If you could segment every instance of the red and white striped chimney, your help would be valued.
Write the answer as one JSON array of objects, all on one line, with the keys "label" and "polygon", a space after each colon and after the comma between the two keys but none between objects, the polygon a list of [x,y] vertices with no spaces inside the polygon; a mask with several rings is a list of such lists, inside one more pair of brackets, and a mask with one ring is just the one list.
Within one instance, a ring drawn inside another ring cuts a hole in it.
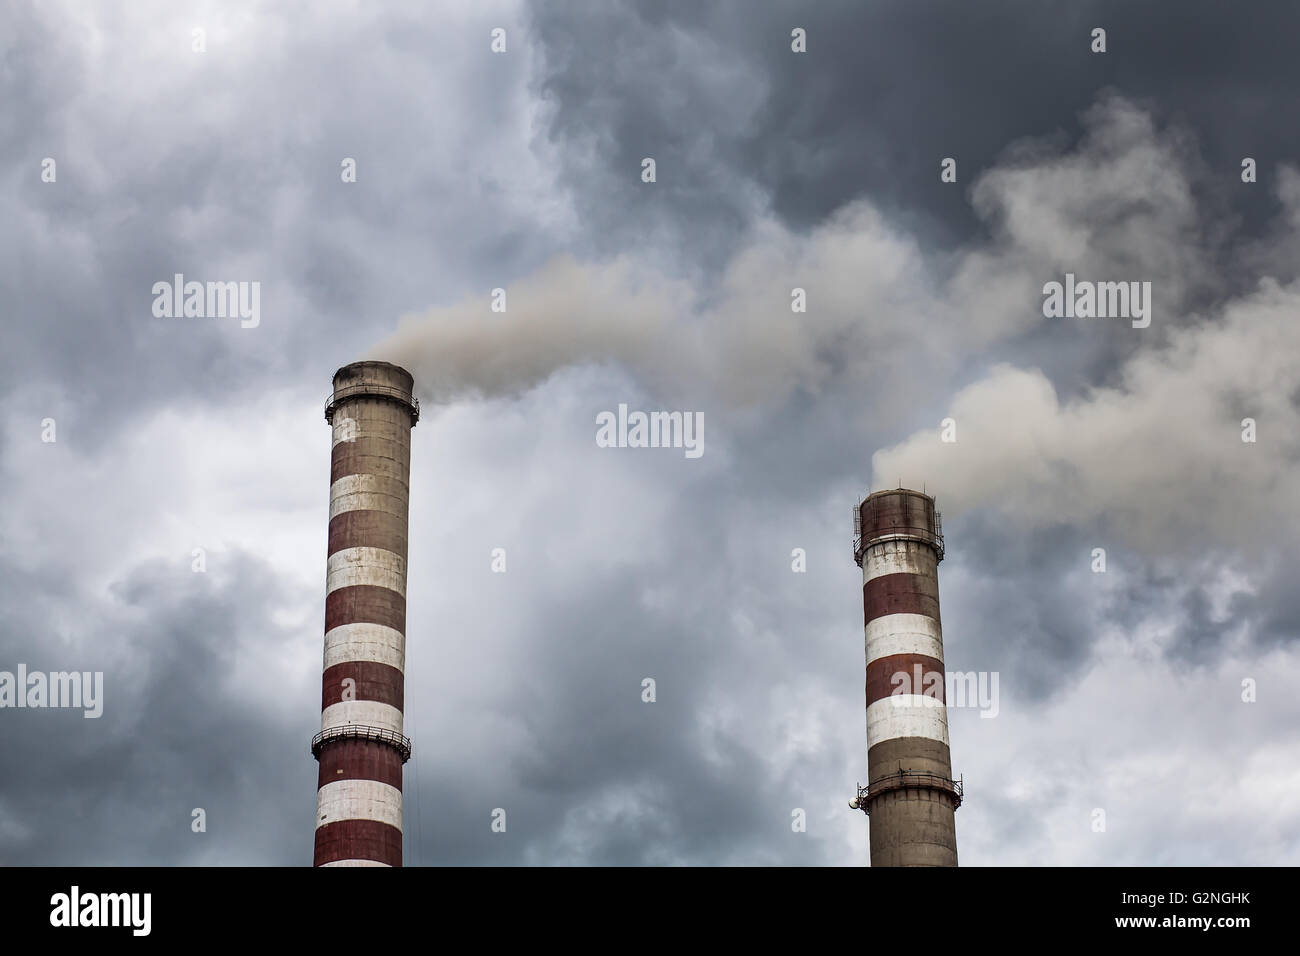
[{"label": "red and white striped chimney", "polygon": [[871,866],[957,866],[954,812],[962,800],[962,782],[952,780],[945,695],[946,679],[939,608],[937,566],[945,554],[940,518],[933,499],[922,492],[900,489],[872,493],[855,508],[854,558],[863,571],[866,672],[866,718],[869,781],[850,805],[869,814]]},{"label": "red and white striped chimney", "polygon": [[400,866],[402,862],[402,774],[412,746],[403,729],[410,432],[420,417],[411,374],[385,362],[365,361],[343,367],[333,376],[334,390],[325,408],[325,418],[333,427],[321,727],[311,746],[319,766],[314,866]]}]

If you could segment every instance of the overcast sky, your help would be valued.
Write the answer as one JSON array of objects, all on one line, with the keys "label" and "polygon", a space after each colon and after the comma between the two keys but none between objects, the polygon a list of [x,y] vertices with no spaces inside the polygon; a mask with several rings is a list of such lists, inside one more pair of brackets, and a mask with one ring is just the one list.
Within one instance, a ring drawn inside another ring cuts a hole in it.
[{"label": "overcast sky", "polygon": [[[310,864],[315,810],[330,440],[321,409],[337,366],[370,355],[408,364],[427,407],[413,434],[406,704],[406,864],[866,864],[868,820],[846,804],[867,775],[861,575],[852,558],[850,507],[870,489],[905,484],[937,494],[948,545],[939,573],[947,668],[999,675],[998,715],[950,709],[952,760],[968,794],[955,819],[962,865],[1300,864],[1300,480],[1300,65],[1300,8],[1263,2],[632,2],[472,4],[13,1],[0,6],[0,482],[0,670],[103,671],[103,711],[0,709],[0,864]],[[1042,285],[1065,277],[1151,283],[1151,322],[1044,317]],[[598,448],[596,415],[619,407],[702,412],[704,451]],[[153,284],[188,279],[260,283],[260,320],[155,317]],[[490,311],[492,289],[507,289],[507,312]]]}]

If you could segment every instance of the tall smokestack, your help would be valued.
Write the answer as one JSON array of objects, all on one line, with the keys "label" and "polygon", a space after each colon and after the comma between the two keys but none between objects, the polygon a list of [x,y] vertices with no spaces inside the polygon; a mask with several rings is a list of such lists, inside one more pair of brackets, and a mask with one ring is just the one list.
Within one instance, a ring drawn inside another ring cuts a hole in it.
[{"label": "tall smokestack", "polygon": [[945,698],[945,679],[936,564],[945,556],[940,517],[932,498],[920,492],[900,489],[872,493],[855,508],[854,558],[863,571],[866,666],[866,710],[869,782],[850,805],[865,810],[869,817],[871,866],[957,866],[954,812],[962,800],[962,783],[952,780]]},{"label": "tall smokestack", "polygon": [[321,727],[311,746],[319,766],[314,862],[315,866],[400,866],[402,861],[402,766],[411,755],[411,741],[403,735],[403,724],[410,434],[420,415],[410,373],[386,362],[363,361],[338,369],[324,416],[333,427]]}]

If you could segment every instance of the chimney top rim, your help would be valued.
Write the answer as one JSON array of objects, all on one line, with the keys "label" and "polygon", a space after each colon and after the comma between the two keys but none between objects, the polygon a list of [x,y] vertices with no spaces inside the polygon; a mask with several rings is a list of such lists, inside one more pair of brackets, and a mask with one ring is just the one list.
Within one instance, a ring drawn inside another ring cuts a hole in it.
[{"label": "chimney top rim", "polygon": [[904,488],[894,488],[890,489],[883,489],[870,493],[862,499],[864,503],[877,497],[892,496],[913,496],[927,499],[932,501],[936,501],[936,496],[932,495],[927,492],[914,489]]},{"label": "chimney top rim", "polygon": [[379,360],[361,360],[351,362],[339,367],[334,374],[334,378],[338,378],[343,373],[350,370],[359,370],[369,368],[395,370],[409,377],[414,378],[411,372],[402,366],[390,362]]}]

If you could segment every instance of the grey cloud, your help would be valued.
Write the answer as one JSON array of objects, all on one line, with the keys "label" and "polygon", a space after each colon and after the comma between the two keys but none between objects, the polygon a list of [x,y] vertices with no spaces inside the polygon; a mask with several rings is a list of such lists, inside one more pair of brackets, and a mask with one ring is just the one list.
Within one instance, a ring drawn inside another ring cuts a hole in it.
[{"label": "grey cloud", "polygon": [[[599,196],[606,196],[633,141],[679,120],[672,111],[701,70],[680,69],[672,54],[696,44],[713,46],[730,64],[737,101],[696,97],[691,122],[710,130],[713,162],[770,195],[776,212],[792,223],[810,227],[853,198],[869,194],[912,231],[948,245],[975,235],[981,227],[958,192],[938,187],[938,158],[956,155],[966,183],[995,162],[1008,144],[1027,136],[1077,132],[1076,118],[1107,85],[1162,103],[1204,139],[1208,167],[1224,171],[1234,204],[1250,223],[1261,224],[1273,215],[1263,192],[1244,193],[1232,186],[1242,156],[1258,153],[1267,165],[1300,152],[1300,134],[1283,122],[1299,82],[1285,37],[1295,34],[1298,13],[1281,7],[1253,10],[1249,16],[1206,0],[1185,4],[1175,19],[1163,7],[1110,1],[1054,6],[1021,1],[983,10],[956,4],[921,5],[896,0],[868,5],[849,2],[697,5],[642,2],[602,6],[598,16],[558,3],[534,7],[538,34],[548,47],[547,89],[560,101],[555,132],[579,144],[599,129],[608,140],[597,164]],[[1087,52],[1091,28],[1107,28],[1112,52],[1099,57]],[[809,31],[809,54],[792,55],[788,38],[794,25]],[[614,37],[622,35],[653,51],[630,60]],[[761,79],[748,85],[763,94],[756,107],[740,78],[748,73]],[[677,221],[693,222],[691,206],[683,201],[674,211]],[[699,219],[713,219],[712,206],[696,209]]]},{"label": "grey cloud", "polygon": [[[247,862],[251,848],[260,846],[266,863],[294,864],[307,852],[309,838],[290,836],[311,826],[311,811],[277,796],[314,785],[307,746],[313,729],[311,716],[319,691],[306,679],[287,686],[272,675],[250,674],[252,684],[239,683],[240,662],[253,648],[288,638],[269,618],[294,592],[272,569],[251,556],[235,554],[228,574],[194,574],[187,561],[145,564],[128,570],[104,597],[83,592],[47,574],[27,575],[6,567],[6,599],[21,615],[3,639],[4,670],[25,662],[31,670],[103,671],[103,716],[93,720],[69,710],[5,710],[0,763],[23,772],[7,774],[3,797],[5,813],[23,824],[5,833],[0,852],[9,865],[229,864]],[[207,812],[207,833],[191,832],[191,811],[198,806]],[[59,640],[62,627],[71,627],[70,640]]]},{"label": "grey cloud", "polygon": [[[221,401],[221,395],[293,379],[314,388],[320,375],[298,380],[299,369],[342,365],[404,309],[427,302],[430,288],[497,285],[502,273],[539,262],[565,228],[551,185],[532,148],[527,44],[514,57],[492,58],[485,38],[498,12],[490,9],[398,23],[379,11],[360,12],[350,21],[312,16],[310,5],[263,10],[248,22],[211,25],[207,54],[190,53],[189,20],[140,7],[120,16],[22,3],[7,9],[17,51],[4,80],[24,136],[5,136],[7,163],[0,209],[8,224],[0,282],[7,290],[13,321],[4,352],[5,385],[78,382],[74,402],[112,425],[167,401]],[[263,288],[263,323],[255,330],[225,329],[217,319],[153,319],[151,286],[178,272],[195,279],[259,280]],[[386,62],[385,71],[337,69],[358,48]],[[58,160],[57,183],[40,182],[40,157]],[[358,160],[358,183],[340,183],[342,158]],[[482,44],[454,43],[450,36],[483,37]],[[438,113],[430,114],[429,95],[439,98]],[[427,55],[448,48],[455,56]]]},{"label": "grey cloud", "polygon": [[[1003,671],[1000,718],[953,711],[954,764],[970,785],[957,822],[964,863],[1294,862],[1297,810],[1285,792],[1244,786],[1169,808],[1168,790],[1199,774],[1266,784],[1293,756],[1294,698],[1267,685],[1253,711],[1237,700],[1240,675],[1295,682],[1291,338],[1296,204],[1293,13],[1277,7],[1246,17],[1218,5],[935,5],[637,3],[338,13],[307,4],[276,9],[244,34],[211,33],[203,70],[183,55],[189,23],[162,3],[76,23],[55,7],[12,3],[0,13],[7,112],[0,141],[1,282],[11,308],[3,357],[6,518],[0,552],[4,659],[39,664],[63,654],[107,672],[106,716],[3,712],[0,859],[27,863],[306,864],[310,854],[321,636],[328,436],[312,394],[410,314],[455,331],[413,356],[425,395],[481,395],[428,410],[414,436],[407,714],[416,749],[405,786],[407,861],[423,864],[863,863],[867,828],[844,804],[865,771],[860,576],[850,557],[848,509],[870,483],[923,482],[949,514],[940,582],[949,668]],[[1117,340],[1080,327],[1046,327],[1034,312],[1044,272],[1078,261],[1094,268],[1140,267],[1184,283],[1182,309],[1149,338]],[[178,270],[263,280],[264,325],[245,334],[150,322],[148,286]],[[594,448],[594,414],[623,402],[704,409],[707,451],[700,461]],[[227,549],[206,577],[170,554],[198,530]],[[960,411],[957,457],[924,444],[952,408]],[[1261,406],[1261,443],[1243,453],[1232,417]],[[1109,23],[1113,54],[1093,59],[1081,39],[1096,18]],[[1097,802],[1111,808],[1117,840],[1091,838],[1086,815]],[[44,406],[58,410],[60,444],[35,445]],[[1261,183],[1240,184],[1236,164],[1249,151],[1261,160]],[[512,52],[492,58],[486,29],[508,27]],[[807,286],[811,313],[792,323],[789,289]],[[937,158],[958,157],[961,185],[938,183]],[[810,29],[810,55],[788,52],[792,24]],[[59,157],[59,186],[43,188],[35,164]],[[359,159],[357,186],[338,184],[340,158]],[[507,546],[511,571],[492,575],[487,553]],[[643,155],[661,160],[653,188],[637,177]],[[506,317],[486,311],[495,286],[511,294]],[[209,809],[207,835],[189,832],[191,807]],[[1108,575],[1087,568],[1095,545],[1109,548]],[[657,677],[659,703],[640,703],[641,677]],[[508,833],[491,833],[492,808],[508,810]],[[808,573],[790,572],[793,547],[807,550]],[[793,808],[808,811],[808,833],[791,832]]]}]

